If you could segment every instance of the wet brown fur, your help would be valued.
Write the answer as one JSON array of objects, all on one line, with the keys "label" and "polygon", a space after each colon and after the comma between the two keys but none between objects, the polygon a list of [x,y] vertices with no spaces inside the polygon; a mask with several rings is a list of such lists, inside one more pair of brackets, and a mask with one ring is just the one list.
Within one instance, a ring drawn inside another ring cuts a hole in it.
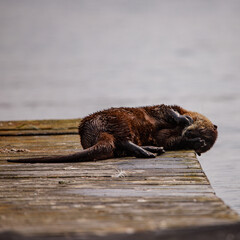
[{"label": "wet brown fur", "polygon": [[84,118],[79,127],[79,132],[84,150],[74,154],[64,156],[37,158],[13,160],[8,160],[15,162],[30,162],[28,163],[44,162],[48,163],[53,162],[73,162],[99,160],[116,157],[131,156],[146,158],[155,157],[155,153],[160,154],[164,152],[163,148],[167,150],[188,149],[193,149],[199,154],[210,149],[214,143],[217,137],[217,129],[208,119],[199,113],[188,111],[178,106],[168,106],[163,104],[154,106],[133,108],[113,108],[94,113]]}]

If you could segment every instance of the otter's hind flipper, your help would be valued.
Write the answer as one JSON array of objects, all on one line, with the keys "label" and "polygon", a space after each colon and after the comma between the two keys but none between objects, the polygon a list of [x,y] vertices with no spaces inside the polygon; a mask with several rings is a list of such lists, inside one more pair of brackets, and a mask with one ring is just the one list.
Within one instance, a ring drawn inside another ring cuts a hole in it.
[{"label": "otter's hind flipper", "polygon": [[143,149],[153,153],[157,153],[155,154],[160,155],[164,153],[165,153],[165,151],[163,147],[149,146],[141,146]]},{"label": "otter's hind flipper", "polygon": [[129,154],[139,158],[155,158],[155,155],[151,152],[147,150],[146,150],[140,146],[137,145],[130,141],[125,141],[121,143],[121,147],[125,150],[129,152]]}]

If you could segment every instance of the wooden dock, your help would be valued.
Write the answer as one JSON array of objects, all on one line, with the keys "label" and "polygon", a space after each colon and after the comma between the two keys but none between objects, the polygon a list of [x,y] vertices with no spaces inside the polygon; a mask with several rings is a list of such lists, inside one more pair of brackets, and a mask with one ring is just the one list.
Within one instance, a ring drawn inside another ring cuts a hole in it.
[{"label": "wooden dock", "polygon": [[240,239],[240,217],[216,196],[194,153],[189,151],[168,152],[154,159],[141,159],[131,158],[113,159],[95,162],[52,164],[26,164],[8,163],[6,159],[38,156],[66,154],[81,150],[77,129],[80,119],[72,120],[30,121],[0,122],[0,239],[133,239],[221,239],[232,240]]}]

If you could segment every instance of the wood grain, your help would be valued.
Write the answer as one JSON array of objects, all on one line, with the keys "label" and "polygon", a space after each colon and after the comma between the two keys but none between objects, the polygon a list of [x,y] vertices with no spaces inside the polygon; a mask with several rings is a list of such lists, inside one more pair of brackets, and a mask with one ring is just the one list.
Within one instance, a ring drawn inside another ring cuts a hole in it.
[{"label": "wood grain", "polygon": [[77,130],[78,120],[0,122],[0,233],[9,232],[22,235],[26,237],[46,238],[50,236],[77,236],[86,239],[93,239],[97,237],[108,237],[114,234],[124,234],[129,237],[141,232],[155,232],[178,229],[187,229],[195,227],[226,225],[239,223],[239,216],[219,199],[215,194],[193,151],[184,151],[168,152],[153,159],[121,158],[95,162],[52,164],[27,164],[7,163],[7,159],[27,157],[67,154],[81,150]]}]

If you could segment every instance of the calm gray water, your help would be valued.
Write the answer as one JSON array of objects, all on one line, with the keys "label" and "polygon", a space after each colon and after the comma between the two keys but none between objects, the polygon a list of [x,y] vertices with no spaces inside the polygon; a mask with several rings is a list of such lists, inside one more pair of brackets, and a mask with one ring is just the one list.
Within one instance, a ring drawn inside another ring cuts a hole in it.
[{"label": "calm gray water", "polygon": [[114,106],[138,106],[164,103],[169,104],[178,104],[190,110],[198,111],[209,117],[219,128],[219,138],[214,148],[199,159],[217,194],[229,205],[240,213],[240,111],[240,1],[236,0],[130,0],[64,0],[0,0],[0,120],[75,118],[84,116],[95,111]]}]

